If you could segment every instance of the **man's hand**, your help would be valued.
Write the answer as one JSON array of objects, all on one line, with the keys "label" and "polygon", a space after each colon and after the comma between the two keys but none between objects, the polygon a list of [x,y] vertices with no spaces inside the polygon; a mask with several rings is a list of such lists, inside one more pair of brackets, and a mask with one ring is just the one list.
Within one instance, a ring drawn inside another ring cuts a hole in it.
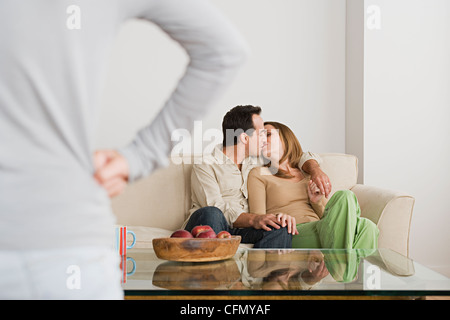
[{"label": "man's hand", "polygon": [[311,175],[311,179],[317,186],[320,190],[322,194],[326,196],[326,198],[328,198],[330,193],[331,193],[332,186],[329,178],[321,169],[317,161],[312,159],[305,162],[302,168],[302,170],[310,174]]},{"label": "man's hand", "polygon": [[253,228],[258,229],[262,229],[266,231],[271,231],[271,230],[270,226],[276,229],[280,229],[280,225],[278,223],[276,215],[272,214],[249,214],[251,215],[250,224]]},{"label": "man's hand", "polygon": [[296,226],[295,218],[286,214],[262,214],[242,213],[238,218],[233,224],[233,227],[239,228],[243,228],[252,227],[256,229],[262,229],[266,231],[271,231],[271,226],[275,229],[279,229],[282,227],[287,227],[289,233],[294,235],[298,234]]},{"label": "man's hand", "polygon": [[129,169],[127,160],[118,152],[114,150],[99,150],[94,153],[94,164],[95,170],[94,177],[99,184],[106,189],[110,198],[118,195],[125,189],[128,181]]},{"label": "man's hand", "polygon": [[320,190],[321,194],[325,195],[326,198],[328,198],[330,193],[331,193],[332,186],[329,177],[318,167],[311,171],[310,173],[311,177],[311,179]]}]

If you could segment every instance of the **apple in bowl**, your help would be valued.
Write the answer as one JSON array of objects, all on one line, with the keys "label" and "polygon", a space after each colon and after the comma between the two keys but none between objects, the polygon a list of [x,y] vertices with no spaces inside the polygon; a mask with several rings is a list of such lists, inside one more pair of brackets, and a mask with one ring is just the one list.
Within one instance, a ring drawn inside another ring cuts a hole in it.
[{"label": "apple in bowl", "polygon": [[210,229],[197,233],[196,238],[217,238],[216,233],[211,229]]},{"label": "apple in bowl", "polygon": [[213,231],[213,229],[208,225],[197,225],[199,226],[195,226],[191,231],[192,236],[195,238],[197,238],[200,233],[207,231]]},{"label": "apple in bowl", "polygon": [[171,238],[193,238],[193,236],[190,232],[186,230],[181,229],[172,233]]},{"label": "apple in bowl", "polygon": [[222,231],[217,234],[217,238],[221,239],[224,238],[231,238],[231,234],[227,231]]}]

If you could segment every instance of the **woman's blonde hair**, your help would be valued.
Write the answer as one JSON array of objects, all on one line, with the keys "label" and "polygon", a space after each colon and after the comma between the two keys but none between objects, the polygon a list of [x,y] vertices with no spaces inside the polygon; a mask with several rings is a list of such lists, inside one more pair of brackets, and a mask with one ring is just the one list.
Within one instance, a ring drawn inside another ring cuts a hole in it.
[{"label": "woman's blonde hair", "polygon": [[[283,124],[276,122],[269,121],[271,122],[265,122],[264,125],[270,125],[277,129],[280,137],[281,142],[284,148],[284,153],[280,159],[278,163],[283,163],[287,158],[289,165],[293,168],[299,168],[299,164],[303,153],[300,143],[295,135],[290,128]],[[278,171],[274,175],[279,177],[289,179],[294,177],[284,170],[278,168]],[[265,166],[270,166],[270,163]]]}]

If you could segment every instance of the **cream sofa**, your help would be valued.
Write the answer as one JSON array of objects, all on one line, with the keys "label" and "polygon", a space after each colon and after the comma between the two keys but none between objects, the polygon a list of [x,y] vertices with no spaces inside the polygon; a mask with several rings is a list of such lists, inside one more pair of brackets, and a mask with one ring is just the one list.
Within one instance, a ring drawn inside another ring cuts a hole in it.
[{"label": "cream sofa", "polygon": [[[150,176],[128,186],[124,193],[112,200],[112,206],[117,218],[117,224],[126,225],[137,234],[137,247],[151,247],[151,242],[153,238],[169,236],[174,230],[179,229],[187,217],[188,212],[191,205],[190,190],[190,176],[193,158],[174,159],[168,167],[158,170]],[[410,223],[415,199],[411,196],[404,193],[357,184],[357,158],[351,155],[341,154],[320,154],[323,160],[322,169],[330,178],[333,187],[332,193],[338,190],[349,189],[355,193],[360,204],[362,215],[376,223],[380,230],[379,243],[379,248],[389,248],[406,256],[409,254],[409,241]]]}]

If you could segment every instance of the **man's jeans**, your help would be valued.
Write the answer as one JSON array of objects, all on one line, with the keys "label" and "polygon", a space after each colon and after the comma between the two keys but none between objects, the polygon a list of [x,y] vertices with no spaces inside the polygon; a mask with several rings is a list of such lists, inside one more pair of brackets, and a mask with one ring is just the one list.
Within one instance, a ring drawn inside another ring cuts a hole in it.
[{"label": "man's jeans", "polygon": [[184,230],[191,231],[196,225],[209,225],[217,233],[221,231],[227,231],[231,234],[241,236],[241,243],[247,243],[254,244],[254,248],[292,248],[292,238],[291,234],[288,234],[286,227],[280,227],[280,229],[273,229],[270,231],[266,231],[261,229],[247,228],[230,228],[221,210],[216,207],[210,206],[208,207],[200,208],[192,214]]}]

